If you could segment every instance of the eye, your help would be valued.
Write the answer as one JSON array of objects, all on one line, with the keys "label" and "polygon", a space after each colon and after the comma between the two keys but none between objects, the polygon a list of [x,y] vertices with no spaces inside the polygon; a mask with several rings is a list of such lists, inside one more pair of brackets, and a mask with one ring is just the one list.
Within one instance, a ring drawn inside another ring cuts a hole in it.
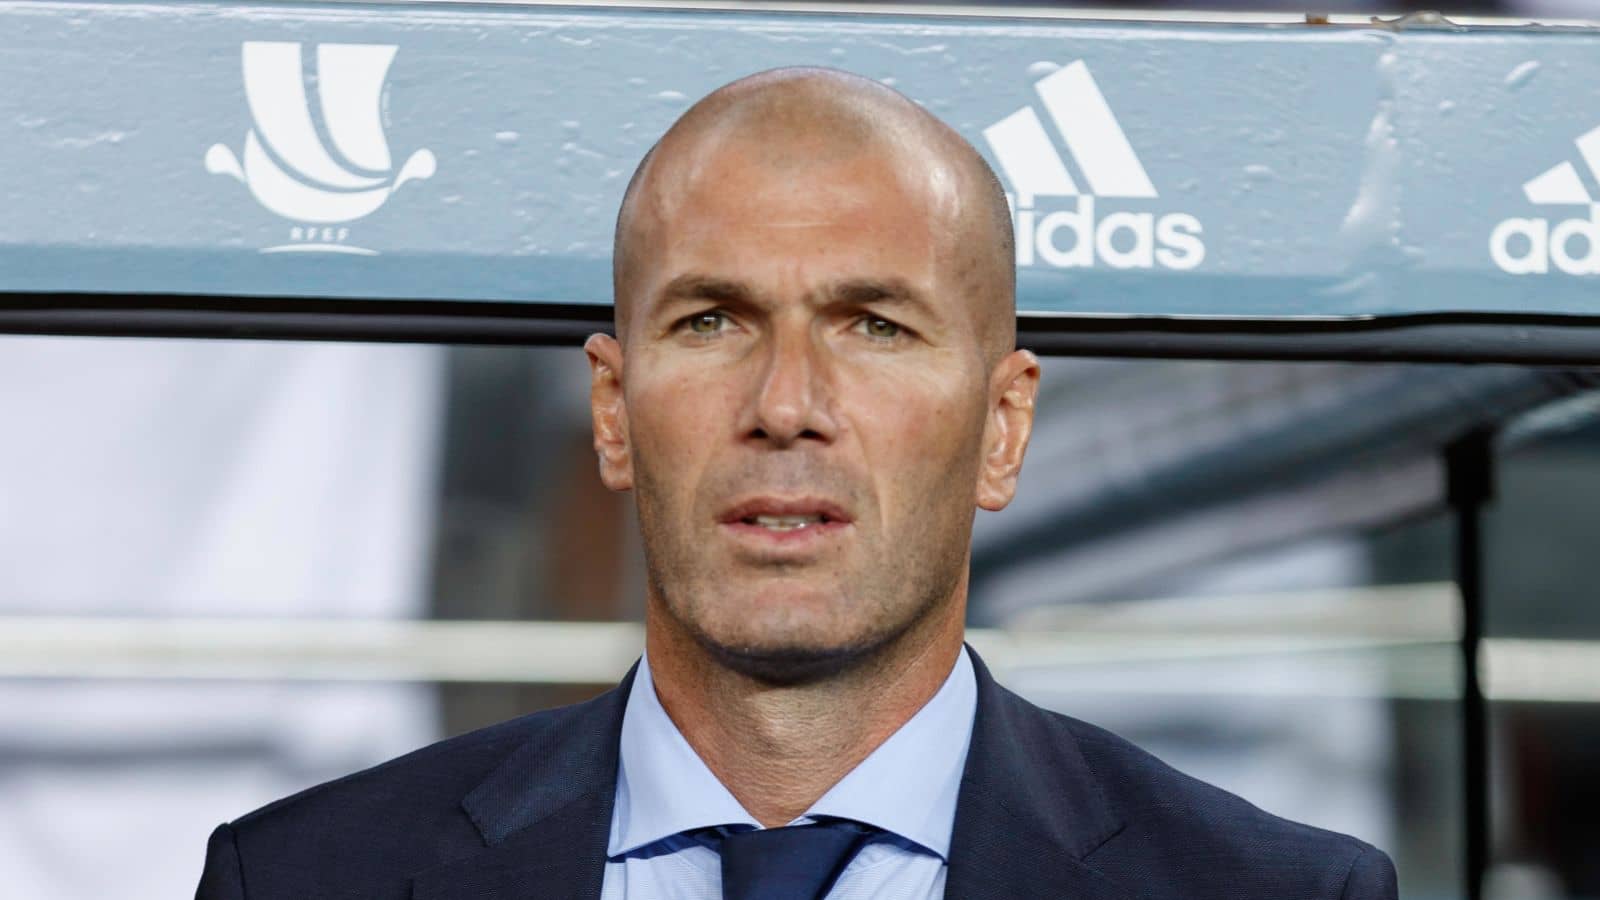
[{"label": "eye", "polygon": [[860,322],[860,327],[868,337],[878,340],[891,340],[900,336],[903,330],[899,324],[884,318],[872,316],[866,316]]},{"label": "eye", "polygon": [[682,323],[691,333],[707,336],[719,333],[727,322],[727,315],[715,309],[690,316]]}]

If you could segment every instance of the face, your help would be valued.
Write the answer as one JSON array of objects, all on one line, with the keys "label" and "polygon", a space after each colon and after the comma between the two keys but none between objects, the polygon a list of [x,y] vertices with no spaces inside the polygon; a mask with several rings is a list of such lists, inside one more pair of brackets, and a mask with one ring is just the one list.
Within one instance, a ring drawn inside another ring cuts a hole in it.
[{"label": "face", "polygon": [[971,522],[977,505],[997,508],[1008,502],[1027,437],[1038,365],[1024,352],[992,368],[981,343],[981,308],[962,276],[951,218],[958,201],[936,166],[910,167],[871,151],[775,172],[738,146],[720,148],[660,190],[645,231],[621,346],[602,337],[591,339],[596,437],[608,486],[635,490],[649,568],[651,613],[730,664],[762,678],[790,680],[831,671],[892,642],[934,616],[962,616]]}]

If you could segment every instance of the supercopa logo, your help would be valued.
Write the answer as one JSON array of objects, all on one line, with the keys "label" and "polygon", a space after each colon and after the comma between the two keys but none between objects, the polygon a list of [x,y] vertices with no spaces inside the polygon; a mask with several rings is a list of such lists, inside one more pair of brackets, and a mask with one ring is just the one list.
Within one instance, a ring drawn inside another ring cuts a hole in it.
[{"label": "supercopa logo", "polygon": [[383,89],[397,50],[396,46],[328,43],[316,45],[315,108],[309,98],[301,44],[289,42],[245,42],[242,46],[243,82],[253,125],[243,140],[242,158],[221,142],[209,147],[204,160],[207,171],[232,177],[243,183],[263,207],[293,222],[287,244],[265,248],[262,252],[334,252],[372,255],[376,251],[348,244],[349,224],[378,210],[405,182],[429,178],[436,172],[436,157],[427,149],[416,149],[398,169],[394,168],[382,119]]}]

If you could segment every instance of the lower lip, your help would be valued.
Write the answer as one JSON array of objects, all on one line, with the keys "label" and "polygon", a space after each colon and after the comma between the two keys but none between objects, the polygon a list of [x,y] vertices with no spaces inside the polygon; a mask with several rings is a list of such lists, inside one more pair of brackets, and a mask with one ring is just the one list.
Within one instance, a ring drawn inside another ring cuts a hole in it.
[{"label": "lower lip", "polygon": [[801,549],[837,536],[850,527],[849,523],[838,521],[823,522],[802,527],[782,530],[739,521],[729,523],[722,523],[721,527],[740,541],[768,548]]}]

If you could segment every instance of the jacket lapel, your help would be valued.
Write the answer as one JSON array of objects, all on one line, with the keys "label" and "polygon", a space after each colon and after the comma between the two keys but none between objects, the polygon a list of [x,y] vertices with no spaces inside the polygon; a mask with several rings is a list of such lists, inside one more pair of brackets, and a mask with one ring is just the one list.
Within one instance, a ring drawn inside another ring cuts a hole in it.
[{"label": "jacket lapel", "polygon": [[[945,896],[951,900],[1021,900],[1070,897],[1074,900],[1136,900],[1140,895],[1105,878],[1084,859],[1124,827],[1108,805],[1065,723],[999,686],[975,652],[968,648],[978,683],[978,700],[970,748],[959,791]],[[461,803],[485,841],[483,850],[421,872],[414,880],[413,897],[422,900],[598,900],[602,888],[614,798],[622,714],[635,673],[631,670],[617,688],[587,703],[545,714],[538,728]]]},{"label": "jacket lapel", "polygon": [[517,749],[464,799],[462,805],[484,840],[484,850],[424,871],[413,880],[414,900],[598,900],[602,888],[615,790],[621,721],[636,666],[617,688],[592,701],[542,715],[538,730],[525,738]]},{"label": "jacket lapel", "polygon": [[1112,882],[1087,863],[1084,858],[1122,829],[1123,822],[1108,805],[1067,724],[999,686],[969,646],[978,684],[978,701],[971,742],[959,792],[945,896],[951,900],[1018,900],[1071,897],[1075,900],[1134,900],[1140,895]]}]

